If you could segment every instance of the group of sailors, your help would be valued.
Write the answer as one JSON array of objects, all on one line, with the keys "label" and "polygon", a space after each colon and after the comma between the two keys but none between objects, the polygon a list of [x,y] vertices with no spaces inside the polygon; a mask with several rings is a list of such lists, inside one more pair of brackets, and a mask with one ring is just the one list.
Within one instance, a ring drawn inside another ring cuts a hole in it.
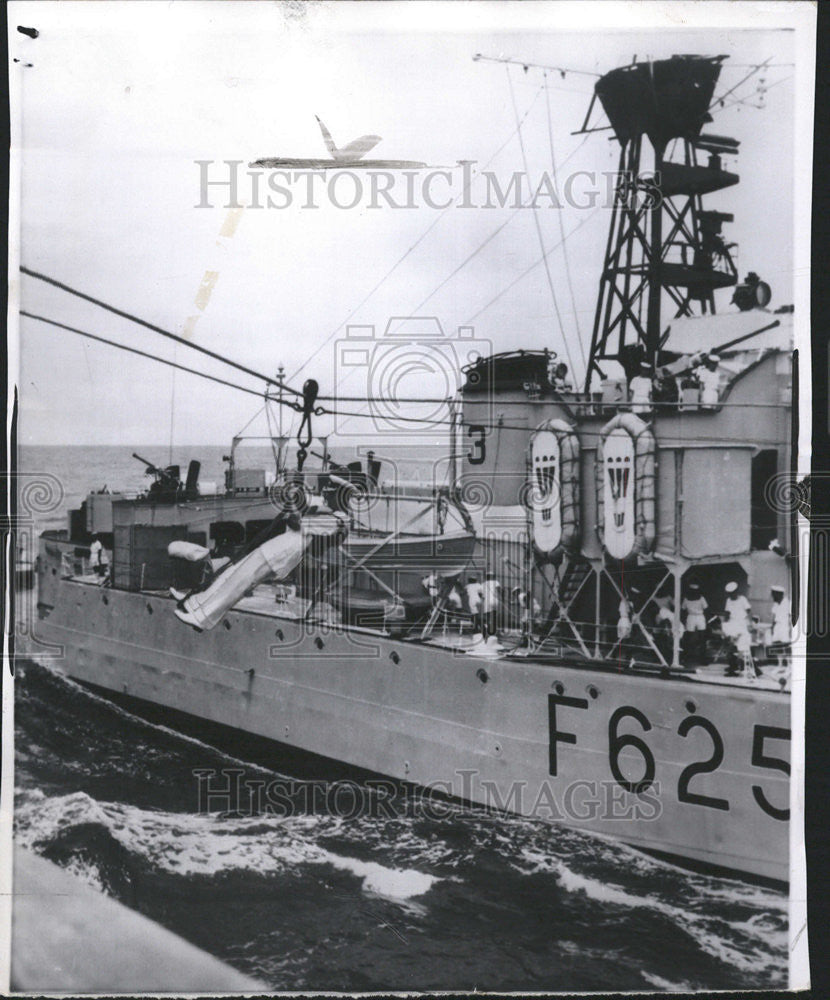
[{"label": "group of sailors", "polygon": [[[709,605],[698,582],[687,583],[681,603],[679,620],[677,619],[672,598],[668,594],[654,598],[657,609],[654,616],[653,633],[655,643],[666,661],[671,662],[675,630],[678,629],[684,663],[704,663],[708,660],[707,650],[709,641],[719,635],[725,643],[729,676],[746,671],[759,673],[752,657],[753,646],[764,645],[770,653],[782,654],[788,651],[791,641],[791,608],[783,587],[775,585],[770,588],[771,606],[770,621],[764,624],[753,614],[750,602],[735,580],[725,583],[721,612],[710,613]],[[639,590],[635,586],[624,590],[620,601],[617,628],[617,645],[626,650],[632,635],[634,614]]]},{"label": "group of sailors", "polygon": [[509,619],[518,624],[523,634],[529,635],[533,620],[539,616],[541,609],[538,601],[519,585],[506,590],[494,572],[489,571],[480,579],[478,573],[470,573],[464,582],[458,577],[447,580],[432,573],[421,581],[434,606],[442,602],[447,611],[469,622],[474,635],[480,634],[485,641],[498,635],[499,628]]},{"label": "group of sailors", "polygon": [[[762,645],[772,654],[786,654],[791,642],[791,608],[783,586],[772,585],[770,620],[764,624],[752,612],[752,606],[736,580],[725,583],[719,610],[712,611],[699,583],[692,581],[685,586],[678,617],[671,594],[659,594],[640,606],[641,592],[637,586],[622,587],[616,631],[616,647],[635,659],[643,640],[634,635],[635,619],[641,628],[647,629],[667,663],[672,662],[675,631],[680,639],[681,661],[685,664],[702,664],[725,654],[729,676],[745,672],[759,673],[751,655],[754,646]],[[468,574],[465,583],[460,577],[446,578],[431,574],[421,581],[435,608],[439,605],[462,624],[469,623],[473,634],[480,634],[484,641],[495,641],[500,628],[509,623],[518,629],[526,643],[541,614],[540,604],[527,589],[517,586],[507,591],[494,572],[487,572],[482,579],[475,573]],[[710,652],[710,641],[720,639],[718,651]]]}]

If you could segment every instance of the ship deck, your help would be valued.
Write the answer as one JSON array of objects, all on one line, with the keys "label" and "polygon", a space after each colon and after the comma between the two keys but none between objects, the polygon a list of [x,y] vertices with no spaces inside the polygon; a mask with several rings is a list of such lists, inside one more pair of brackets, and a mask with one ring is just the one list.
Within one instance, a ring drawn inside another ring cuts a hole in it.
[{"label": "ship deck", "polygon": [[[692,669],[669,670],[641,663],[630,666],[609,659],[589,658],[559,642],[552,652],[539,643],[532,649],[522,646],[519,630],[500,630],[497,648],[488,648],[468,630],[444,623],[437,623],[428,634],[424,634],[424,623],[400,625],[393,630],[344,623],[338,610],[329,603],[319,600],[311,610],[311,601],[300,596],[281,600],[282,589],[268,582],[258,585],[235,605],[234,611],[281,621],[305,621],[356,634],[386,636],[407,645],[416,644],[465,654],[486,663],[494,660],[541,665],[579,667],[591,672],[636,674],[669,680],[673,678],[709,685],[789,693],[790,687],[790,671],[786,660],[763,666],[761,677],[727,675],[727,663],[712,663]],[[89,574],[67,576],[68,581],[98,588],[102,585],[99,577]],[[176,600],[165,591],[144,590],[141,592],[169,600],[172,608]]]}]

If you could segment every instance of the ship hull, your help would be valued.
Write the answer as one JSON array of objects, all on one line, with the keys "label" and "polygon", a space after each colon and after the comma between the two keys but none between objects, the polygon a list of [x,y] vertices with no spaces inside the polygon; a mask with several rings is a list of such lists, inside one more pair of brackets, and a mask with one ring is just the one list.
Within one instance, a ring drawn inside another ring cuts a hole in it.
[{"label": "ship hull", "polygon": [[483,658],[452,649],[245,610],[232,610],[214,631],[199,633],[178,623],[168,597],[105,589],[79,581],[61,580],[32,636],[63,670],[77,680],[399,780],[436,789],[439,793],[623,840],[644,849],[783,884],[788,878],[788,837],[790,701],[788,693],[685,677],[658,677],[568,663]]}]

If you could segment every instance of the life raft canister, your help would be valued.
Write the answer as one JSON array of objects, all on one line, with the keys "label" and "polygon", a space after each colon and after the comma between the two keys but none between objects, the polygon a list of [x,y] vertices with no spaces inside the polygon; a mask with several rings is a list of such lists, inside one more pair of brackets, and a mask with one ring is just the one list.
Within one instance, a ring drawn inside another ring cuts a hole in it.
[{"label": "life raft canister", "polygon": [[619,413],[601,429],[597,448],[595,470],[596,475],[597,529],[601,543],[612,558],[622,561],[633,556],[650,552],[655,544],[655,457],[656,445],[653,433],[645,422],[632,413]]},{"label": "life raft canister", "polygon": [[551,419],[540,424],[531,437],[529,453],[530,478],[528,496],[532,517],[533,548],[539,562],[558,562],[565,552],[578,549],[580,541],[580,498],[579,493],[580,455],[579,440],[571,425],[560,419]]}]

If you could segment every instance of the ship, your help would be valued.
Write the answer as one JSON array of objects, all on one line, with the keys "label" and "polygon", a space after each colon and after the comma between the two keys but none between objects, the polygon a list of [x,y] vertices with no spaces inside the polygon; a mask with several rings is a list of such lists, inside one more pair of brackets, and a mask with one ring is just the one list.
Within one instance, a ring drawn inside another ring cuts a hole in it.
[{"label": "ship", "polygon": [[[460,372],[459,410],[448,426],[450,452],[463,456],[446,486],[434,486],[415,498],[434,512],[421,532],[364,524],[353,497],[404,509],[404,487],[383,490],[377,466],[322,464],[318,471],[280,469],[282,493],[266,485],[262,470],[242,470],[231,454],[224,492],[201,496],[196,465],[182,483],[178,469],[152,469],[156,486],[140,497],[91,493],[62,529],[42,533],[37,562],[37,615],[29,648],[76,680],[141,709],[160,706],[189,722],[254,735],[279,754],[297,751],[468,803],[561,823],[680,863],[784,886],[789,878],[792,643],[780,634],[783,614],[798,606],[797,513],[781,496],[795,469],[793,308],[769,312],[770,288],[755,272],[740,281],[733,247],[722,231],[732,216],[703,207],[705,197],[739,183],[723,162],[737,160],[739,141],[706,132],[723,57],[682,56],[618,67],[598,79],[594,92],[619,148],[619,176],[604,254],[585,381],[576,387],[551,351],[512,351],[475,359]],[[187,627],[174,614],[185,592],[203,587],[218,555],[236,566],[267,532],[276,508],[295,511],[309,535],[334,523],[348,526],[344,543],[306,560],[284,579],[258,578],[211,629]],[[471,577],[501,580],[501,595],[487,628],[463,595]],[[93,535],[111,555],[106,580],[89,559]],[[169,554],[177,541],[204,551],[192,563]],[[730,307],[715,312],[715,292],[733,290]],[[449,509],[459,512],[458,531],[446,522]],[[316,384],[300,406],[313,411]]]}]

